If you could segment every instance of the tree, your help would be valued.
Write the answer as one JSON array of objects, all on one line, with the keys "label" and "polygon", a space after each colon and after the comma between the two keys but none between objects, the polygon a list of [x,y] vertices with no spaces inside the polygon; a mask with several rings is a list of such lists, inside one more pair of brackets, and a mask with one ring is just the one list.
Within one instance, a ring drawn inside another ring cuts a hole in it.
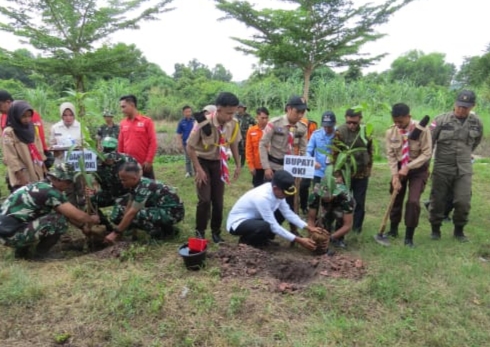
[{"label": "tree", "polygon": [[17,65],[44,74],[72,77],[77,91],[81,92],[85,91],[85,76],[109,73],[116,73],[127,61],[131,61],[135,57],[121,54],[125,47],[107,45],[97,49],[96,45],[118,31],[128,29],[138,29],[141,22],[147,20],[156,20],[159,14],[172,10],[166,6],[174,0],[160,0],[153,6],[142,7],[147,0],[134,0],[130,1],[116,0],[105,2],[93,0],[6,0],[12,6],[0,6],[0,14],[4,17],[0,22],[0,30],[12,33],[27,40],[29,44],[43,53],[36,59],[26,58],[15,61]]},{"label": "tree", "polygon": [[456,76],[456,80],[466,85],[477,87],[486,84],[490,87],[490,45],[487,46],[485,53],[481,56],[474,56],[465,58],[460,70]]},{"label": "tree", "polygon": [[425,54],[421,51],[413,50],[394,60],[391,65],[390,76],[390,81],[404,80],[408,80],[412,82],[417,86],[425,86],[432,85],[449,86],[456,70],[454,65],[445,62],[445,54],[441,53],[435,53]]},{"label": "tree", "polygon": [[[12,63],[9,54],[4,52],[0,52],[0,79],[5,80],[11,79],[13,80],[17,80],[23,83],[26,87],[33,88],[35,87],[35,82],[31,78],[29,72],[25,69],[19,67]],[[26,57],[33,60],[34,56],[28,50],[24,49],[19,49],[12,52],[12,55],[16,57]]]},{"label": "tree", "polygon": [[304,80],[303,91],[303,96],[308,99],[310,78],[316,68],[323,65],[333,67],[356,65],[360,67],[369,65],[383,57],[384,54],[373,57],[359,54],[359,50],[365,43],[374,41],[384,36],[374,30],[376,26],[387,22],[392,14],[414,0],[388,0],[380,5],[365,4],[356,8],[351,0],[282,0],[282,1],[296,4],[297,8],[293,10],[269,9],[256,10],[252,4],[246,1],[215,0],[217,8],[226,13],[225,19],[235,19],[254,29],[258,32],[249,39],[233,37],[242,45],[235,48],[243,53],[256,55],[262,63],[266,63],[276,66],[293,65],[302,71]]}]

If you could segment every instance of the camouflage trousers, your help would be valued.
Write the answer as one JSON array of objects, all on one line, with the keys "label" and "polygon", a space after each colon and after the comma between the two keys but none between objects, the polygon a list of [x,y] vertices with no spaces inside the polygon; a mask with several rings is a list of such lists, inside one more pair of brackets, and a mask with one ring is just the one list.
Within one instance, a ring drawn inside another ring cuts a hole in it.
[{"label": "camouflage trousers", "polygon": [[38,241],[46,237],[54,235],[59,235],[63,234],[67,231],[68,225],[67,219],[63,216],[55,212],[52,212],[33,221],[26,223],[26,226],[20,229],[12,236],[8,238],[0,238],[0,242],[7,246],[19,249],[35,244]]},{"label": "camouflage trousers", "polygon": [[[129,228],[135,228],[144,230],[149,233],[161,230],[166,227],[169,227],[183,220],[185,213],[183,203],[176,201],[176,203],[169,206],[147,207],[140,210],[133,219]],[[129,199],[126,197],[114,206],[110,219],[113,223],[118,224],[120,223],[126,210]]]}]

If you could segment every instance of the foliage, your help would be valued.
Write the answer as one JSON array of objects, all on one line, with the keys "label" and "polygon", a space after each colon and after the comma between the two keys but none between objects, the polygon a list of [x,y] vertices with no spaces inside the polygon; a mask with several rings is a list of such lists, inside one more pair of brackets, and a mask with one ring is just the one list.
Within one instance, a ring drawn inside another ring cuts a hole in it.
[{"label": "foliage", "polygon": [[155,5],[140,9],[147,0],[136,0],[132,1],[114,0],[104,3],[93,0],[43,0],[39,1],[29,0],[6,0],[11,6],[0,6],[0,14],[4,15],[0,25],[0,29],[26,39],[31,46],[42,52],[41,56],[35,59],[29,56],[12,55],[12,63],[46,75],[61,76],[67,75],[72,77],[76,90],[81,92],[85,91],[85,81],[88,76],[95,75],[114,76],[127,74],[129,69],[142,54],[133,46],[127,46],[123,44],[107,45],[97,48],[97,44],[115,32],[126,29],[138,29],[141,21],[157,19],[159,14],[166,12],[170,10],[167,6],[173,0],[159,0]]},{"label": "foliage", "polygon": [[303,95],[307,99],[309,95],[309,84],[312,72],[320,66],[330,66],[335,67],[355,65],[359,67],[368,65],[384,56],[367,57],[359,55],[359,51],[365,43],[377,40],[385,35],[376,32],[374,27],[387,22],[392,14],[414,0],[388,0],[379,5],[365,4],[356,8],[351,0],[283,0],[298,6],[292,10],[273,9],[267,8],[258,11],[254,5],[246,1],[215,0],[218,8],[226,14],[225,19],[235,19],[256,30],[256,34],[250,39],[242,38],[232,38],[241,44],[236,50],[257,56],[261,62],[275,66],[283,66],[292,65],[301,70],[304,78]]},{"label": "foliage", "polygon": [[460,70],[456,76],[456,80],[460,82],[465,86],[471,85],[472,86],[481,86],[485,85],[490,87],[490,43],[485,52],[482,56],[478,56],[466,57],[462,65]]},{"label": "foliage", "polygon": [[441,53],[435,53],[425,54],[421,51],[413,50],[395,59],[391,65],[390,76],[391,81],[408,80],[412,82],[416,86],[438,85],[447,87],[450,85],[456,69],[454,65],[445,62],[445,54]]}]

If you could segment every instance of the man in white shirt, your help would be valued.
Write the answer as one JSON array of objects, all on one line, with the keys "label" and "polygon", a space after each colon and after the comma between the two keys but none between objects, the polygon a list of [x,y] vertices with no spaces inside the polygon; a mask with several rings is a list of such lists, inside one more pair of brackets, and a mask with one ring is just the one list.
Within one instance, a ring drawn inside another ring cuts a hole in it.
[{"label": "man in white shirt", "polygon": [[294,178],[289,172],[282,170],[277,170],[274,174],[272,181],[264,184],[253,189],[244,194],[234,205],[228,216],[226,228],[228,232],[233,235],[240,236],[239,242],[255,246],[264,246],[269,244],[271,239],[277,234],[291,242],[295,242],[308,249],[313,250],[317,249],[314,241],[310,239],[297,236],[282,227],[277,221],[274,215],[276,209],[280,211],[286,220],[300,228],[308,230],[309,234],[320,228],[315,227],[311,227],[292,211],[285,200],[286,197],[294,195],[296,191],[294,184]]}]

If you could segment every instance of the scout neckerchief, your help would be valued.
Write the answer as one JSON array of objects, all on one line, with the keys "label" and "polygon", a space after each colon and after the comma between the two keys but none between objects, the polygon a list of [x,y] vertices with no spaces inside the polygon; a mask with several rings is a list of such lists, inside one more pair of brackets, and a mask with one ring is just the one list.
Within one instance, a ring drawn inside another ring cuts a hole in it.
[{"label": "scout neckerchief", "polygon": [[408,126],[404,129],[399,129],[399,131],[402,137],[402,151],[401,168],[403,168],[407,166],[409,162],[409,143],[408,139],[410,131],[412,128],[414,123],[411,121]]},{"label": "scout neckerchief", "polygon": [[220,134],[219,143],[220,154],[221,168],[221,180],[229,184],[230,183],[229,176],[229,171],[227,162],[226,145],[225,133],[224,126],[220,124],[219,129]]},{"label": "scout neckerchief", "polygon": [[291,125],[289,125],[287,126],[288,130],[288,147],[287,154],[293,154],[293,146],[294,140],[295,126]]},{"label": "scout neckerchief", "polygon": [[41,156],[38,150],[35,145],[35,143],[28,143],[27,146],[29,150],[30,155],[32,160],[35,165],[42,166],[44,162],[43,161]]}]

